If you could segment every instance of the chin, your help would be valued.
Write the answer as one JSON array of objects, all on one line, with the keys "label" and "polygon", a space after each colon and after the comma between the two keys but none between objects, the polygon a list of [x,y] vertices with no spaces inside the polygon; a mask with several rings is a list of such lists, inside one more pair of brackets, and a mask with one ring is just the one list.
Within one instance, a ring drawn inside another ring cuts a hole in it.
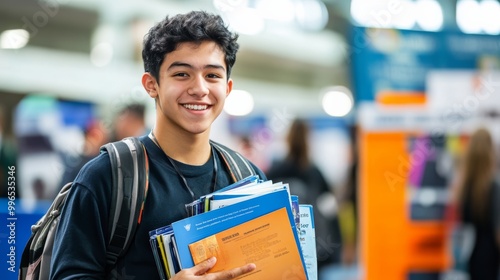
[{"label": "chin", "polygon": [[205,133],[209,131],[209,128],[206,126],[202,126],[194,125],[192,126],[188,126],[186,130],[191,133],[194,134],[201,134]]}]

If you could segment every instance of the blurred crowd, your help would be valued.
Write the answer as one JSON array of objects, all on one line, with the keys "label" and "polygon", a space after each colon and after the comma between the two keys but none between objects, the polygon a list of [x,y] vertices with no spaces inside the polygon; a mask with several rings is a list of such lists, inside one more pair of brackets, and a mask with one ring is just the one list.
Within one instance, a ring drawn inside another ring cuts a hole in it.
[{"label": "blurred crowd", "polygon": [[[50,165],[49,180],[45,179],[43,171],[34,174],[23,168],[17,171],[18,180],[15,197],[32,198],[36,200],[52,200],[63,185],[74,180],[80,170],[86,163],[99,154],[101,146],[110,141],[116,141],[129,136],[138,136],[146,134],[148,130],[146,123],[146,108],[144,104],[138,103],[131,103],[123,106],[116,112],[111,121],[107,121],[95,114],[85,117],[84,121],[73,130],[65,131],[53,135],[40,133],[34,129],[23,137],[14,136],[14,133],[4,133],[5,117],[0,107],[0,166],[1,170],[0,177],[1,186],[0,191],[0,197],[7,197],[8,183],[7,178],[9,167],[30,167],[34,165],[40,166],[41,171],[43,165]],[[53,147],[59,143],[66,144],[50,138],[66,137],[69,143],[74,144],[73,148]]]}]

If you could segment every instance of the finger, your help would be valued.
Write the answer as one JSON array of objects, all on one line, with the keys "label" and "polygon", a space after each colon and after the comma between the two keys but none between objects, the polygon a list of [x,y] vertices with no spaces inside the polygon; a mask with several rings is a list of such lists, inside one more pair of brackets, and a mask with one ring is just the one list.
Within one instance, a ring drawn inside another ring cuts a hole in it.
[{"label": "finger", "polygon": [[212,257],[202,262],[191,268],[192,269],[194,274],[197,275],[202,275],[204,274],[215,265],[216,261],[216,257]]},{"label": "finger", "polygon": [[251,263],[240,267],[212,274],[214,275],[212,276],[216,276],[215,279],[223,280],[227,280],[232,279],[255,270],[256,266],[255,264]]}]

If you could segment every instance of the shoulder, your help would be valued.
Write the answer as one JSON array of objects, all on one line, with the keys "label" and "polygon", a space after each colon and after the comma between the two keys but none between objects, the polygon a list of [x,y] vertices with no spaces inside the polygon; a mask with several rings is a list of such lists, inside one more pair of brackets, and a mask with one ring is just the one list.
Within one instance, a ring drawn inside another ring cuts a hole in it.
[{"label": "shoulder", "polygon": [[495,190],[500,190],[500,185],[497,180],[493,180],[492,183],[492,188]]},{"label": "shoulder", "polygon": [[278,177],[288,176],[289,173],[294,173],[289,171],[293,168],[290,167],[288,162],[284,160],[274,160],[271,165],[268,171],[267,172],[268,177],[271,179],[275,179]]},{"label": "shoulder", "polygon": [[85,164],[82,169],[76,180],[77,181],[91,180],[97,176],[107,174],[109,174],[111,170],[111,166],[109,156],[107,152],[101,152],[100,154]]},{"label": "shoulder", "polygon": [[318,176],[322,176],[323,178],[323,174],[321,170],[318,165],[317,165],[313,163],[310,166],[310,173],[311,171],[314,175]]},{"label": "shoulder", "polygon": [[74,186],[87,189],[97,197],[106,196],[111,193],[112,178],[110,158],[107,152],[101,152],[100,154],[85,164],[80,171],[74,181],[75,182]]}]

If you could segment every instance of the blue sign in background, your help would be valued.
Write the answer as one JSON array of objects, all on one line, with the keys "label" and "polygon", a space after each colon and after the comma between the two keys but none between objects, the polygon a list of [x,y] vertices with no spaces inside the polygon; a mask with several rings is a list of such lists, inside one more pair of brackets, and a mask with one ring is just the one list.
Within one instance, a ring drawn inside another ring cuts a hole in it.
[{"label": "blue sign in background", "polygon": [[354,94],[357,102],[371,102],[375,100],[378,92],[386,90],[391,91],[418,91],[425,92],[425,85],[427,73],[435,69],[475,69],[498,68],[500,63],[500,36],[463,34],[456,31],[431,32],[407,30],[383,29],[375,29],[352,26],[350,56],[354,86]]}]

